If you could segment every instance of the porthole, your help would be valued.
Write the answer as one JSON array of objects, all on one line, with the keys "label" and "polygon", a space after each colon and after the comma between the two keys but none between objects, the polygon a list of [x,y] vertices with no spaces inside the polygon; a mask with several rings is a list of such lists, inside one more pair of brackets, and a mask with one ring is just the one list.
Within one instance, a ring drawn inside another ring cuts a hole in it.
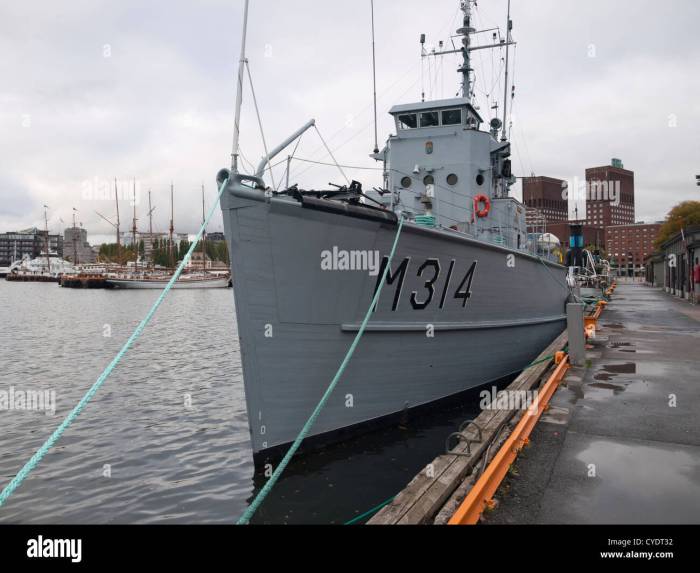
[{"label": "porthole", "polygon": [[456,185],[457,184],[459,179],[457,175],[455,174],[449,174],[447,178],[447,183],[452,186]]},{"label": "porthole", "polygon": [[478,174],[476,178],[476,182],[478,186],[483,186],[485,182],[485,179],[483,175],[482,174]]},{"label": "porthole", "polygon": [[423,182],[425,186],[432,185],[434,185],[434,178],[432,175],[428,175],[424,178]]},{"label": "porthole", "polygon": [[406,189],[410,188],[412,184],[412,180],[410,177],[406,176],[401,181],[401,186]]}]

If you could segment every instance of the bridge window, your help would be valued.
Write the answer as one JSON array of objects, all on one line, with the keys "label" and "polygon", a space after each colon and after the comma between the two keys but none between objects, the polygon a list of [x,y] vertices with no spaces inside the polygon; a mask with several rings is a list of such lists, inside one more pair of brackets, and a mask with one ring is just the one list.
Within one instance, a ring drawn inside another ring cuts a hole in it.
[{"label": "bridge window", "polygon": [[431,111],[432,112],[427,112],[421,113],[420,118],[420,127],[424,128],[429,127],[438,126],[440,125],[439,120],[439,113]]},{"label": "bridge window", "polygon": [[399,115],[398,119],[400,128],[405,130],[406,129],[414,129],[418,127],[417,120],[417,114],[405,114],[403,115]]},{"label": "bridge window", "polygon": [[460,125],[462,122],[462,110],[460,109],[442,110],[442,125]]}]

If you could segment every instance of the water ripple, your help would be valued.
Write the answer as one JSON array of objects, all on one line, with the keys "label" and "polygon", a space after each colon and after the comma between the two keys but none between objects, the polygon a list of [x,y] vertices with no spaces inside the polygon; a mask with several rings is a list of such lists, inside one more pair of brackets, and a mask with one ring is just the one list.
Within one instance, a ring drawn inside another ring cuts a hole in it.
[{"label": "water ripple", "polygon": [[[172,292],[150,326],[83,413],[0,512],[1,523],[234,523],[253,491],[253,474],[240,365],[231,292],[226,290]],[[146,291],[70,291],[51,285],[0,282],[0,313],[4,324],[0,334],[4,375],[0,390],[47,390],[56,392],[56,415],[18,410],[0,411],[3,431],[0,440],[0,475],[4,484],[12,478],[99,376],[152,304],[158,294]]]}]

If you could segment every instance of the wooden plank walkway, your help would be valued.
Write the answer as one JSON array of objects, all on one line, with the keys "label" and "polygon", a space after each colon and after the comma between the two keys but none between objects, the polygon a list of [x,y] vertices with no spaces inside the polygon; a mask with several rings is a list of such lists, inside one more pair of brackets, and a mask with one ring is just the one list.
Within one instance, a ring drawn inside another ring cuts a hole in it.
[{"label": "wooden plank walkway", "polygon": [[[480,461],[494,439],[498,438],[503,428],[521,410],[485,410],[474,421],[482,430],[480,438],[477,430],[471,426],[465,430],[464,434],[471,439],[471,449],[467,443],[462,442],[452,450],[453,453],[440,455],[410,482],[406,488],[395,498],[393,502],[384,508],[369,521],[369,525],[414,525],[432,523],[438,513]],[[554,362],[553,356],[564,349],[568,342],[568,335],[565,330],[535,361],[541,363],[523,372],[506,390],[510,392],[520,392],[530,390],[536,387]]]}]

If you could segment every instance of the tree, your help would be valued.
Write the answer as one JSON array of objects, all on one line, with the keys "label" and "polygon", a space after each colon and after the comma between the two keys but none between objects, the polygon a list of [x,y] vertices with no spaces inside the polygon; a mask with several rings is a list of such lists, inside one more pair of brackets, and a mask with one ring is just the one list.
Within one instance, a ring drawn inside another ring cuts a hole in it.
[{"label": "tree", "polygon": [[176,246],[175,254],[176,262],[183,260],[186,255],[189,251],[191,244],[189,241],[180,241]]},{"label": "tree", "polygon": [[100,261],[109,263],[124,264],[129,261],[136,261],[136,251],[133,245],[126,246],[114,244],[102,244],[99,253]]},{"label": "tree", "polygon": [[700,201],[686,201],[674,207],[669,214],[659,233],[655,242],[655,246],[658,250],[663,243],[679,233],[683,229],[689,226],[696,225],[700,225]]}]

